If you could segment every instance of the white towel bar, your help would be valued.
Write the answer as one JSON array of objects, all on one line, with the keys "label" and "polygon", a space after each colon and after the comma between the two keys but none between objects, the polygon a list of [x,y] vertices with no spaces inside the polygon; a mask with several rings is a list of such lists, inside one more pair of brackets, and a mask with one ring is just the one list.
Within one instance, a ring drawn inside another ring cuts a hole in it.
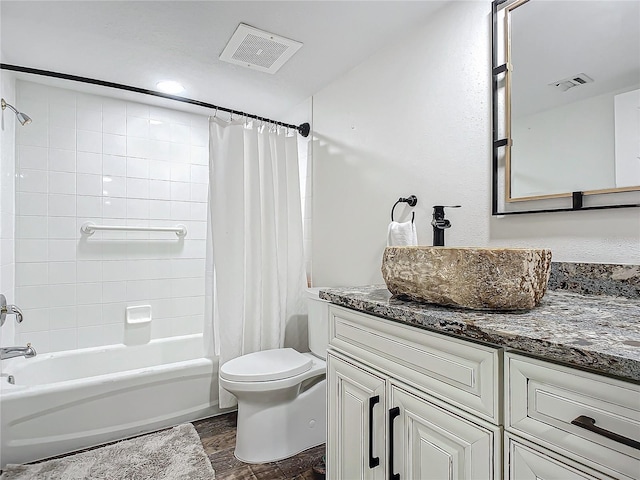
[{"label": "white towel bar", "polygon": [[187,228],[183,225],[177,225],[173,227],[156,227],[134,226],[122,226],[100,225],[96,225],[91,222],[86,222],[81,227],[81,233],[90,236],[96,231],[101,230],[124,231],[138,231],[161,232],[174,232],[179,237],[183,237],[187,235]]}]

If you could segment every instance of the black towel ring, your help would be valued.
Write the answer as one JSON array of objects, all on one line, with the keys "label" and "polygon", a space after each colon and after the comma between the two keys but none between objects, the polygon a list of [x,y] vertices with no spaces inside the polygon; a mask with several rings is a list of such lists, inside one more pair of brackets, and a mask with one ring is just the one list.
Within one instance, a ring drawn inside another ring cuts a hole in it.
[{"label": "black towel ring", "polygon": [[[402,198],[402,197],[398,199],[393,206],[391,212],[391,221],[394,221],[394,211],[396,206],[400,203],[407,203],[410,207],[414,207],[417,203],[417,197],[414,195],[412,195],[406,198]],[[412,217],[411,221],[413,224],[415,217],[415,212],[412,212]]]}]

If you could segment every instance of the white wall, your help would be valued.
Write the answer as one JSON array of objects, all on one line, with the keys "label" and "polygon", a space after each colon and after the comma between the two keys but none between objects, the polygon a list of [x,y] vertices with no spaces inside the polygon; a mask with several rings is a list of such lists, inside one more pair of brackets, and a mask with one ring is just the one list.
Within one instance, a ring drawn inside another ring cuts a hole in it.
[{"label": "white wall", "polygon": [[637,209],[522,215],[498,219],[491,217],[490,203],[491,133],[491,48],[490,44],[491,6],[489,1],[458,1],[442,9],[423,27],[376,54],[314,96],[313,107],[314,134],[313,282],[317,285],[356,285],[382,283],[380,264],[391,207],[398,198],[414,194],[419,198],[416,213],[419,243],[432,245],[431,206],[461,204],[463,208],[447,211],[453,226],[445,232],[447,245],[467,245],[538,246],[551,248],[556,261],[640,264],[640,216]]},{"label": "white wall", "polygon": [[[18,343],[32,342],[39,352],[56,351],[111,344],[142,342],[148,339],[202,332],[204,310],[204,270],[208,168],[208,126],[207,117],[26,82],[18,81],[17,90],[19,107],[33,118],[33,124],[18,130],[16,260],[16,303],[24,309],[25,319],[18,329]],[[158,226],[185,224],[188,229],[188,236],[181,241],[172,233],[97,232],[91,237],[81,236],[79,228],[86,220],[99,224]],[[126,305],[152,305],[153,319],[150,326],[126,327],[124,319]]]}]

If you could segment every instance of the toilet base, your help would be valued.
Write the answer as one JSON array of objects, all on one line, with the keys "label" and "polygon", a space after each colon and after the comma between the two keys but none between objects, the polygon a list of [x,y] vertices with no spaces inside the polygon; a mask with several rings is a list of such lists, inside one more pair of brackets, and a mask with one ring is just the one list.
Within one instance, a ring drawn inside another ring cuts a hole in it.
[{"label": "toilet base", "polygon": [[238,394],[238,419],[235,456],[241,461],[247,463],[267,463],[287,458],[308,449],[326,442],[326,377],[298,394],[298,387],[263,393],[257,396]]}]

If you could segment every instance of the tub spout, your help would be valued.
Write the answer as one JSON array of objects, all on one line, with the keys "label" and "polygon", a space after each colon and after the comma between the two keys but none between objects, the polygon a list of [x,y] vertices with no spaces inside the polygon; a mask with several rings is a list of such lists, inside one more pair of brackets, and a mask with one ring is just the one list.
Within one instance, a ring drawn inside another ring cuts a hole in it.
[{"label": "tub spout", "polygon": [[6,347],[0,348],[0,360],[8,359],[20,356],[27,358],[35,357],[37,353],[35,349],[34,349],[29,342],[26,347]]}]

